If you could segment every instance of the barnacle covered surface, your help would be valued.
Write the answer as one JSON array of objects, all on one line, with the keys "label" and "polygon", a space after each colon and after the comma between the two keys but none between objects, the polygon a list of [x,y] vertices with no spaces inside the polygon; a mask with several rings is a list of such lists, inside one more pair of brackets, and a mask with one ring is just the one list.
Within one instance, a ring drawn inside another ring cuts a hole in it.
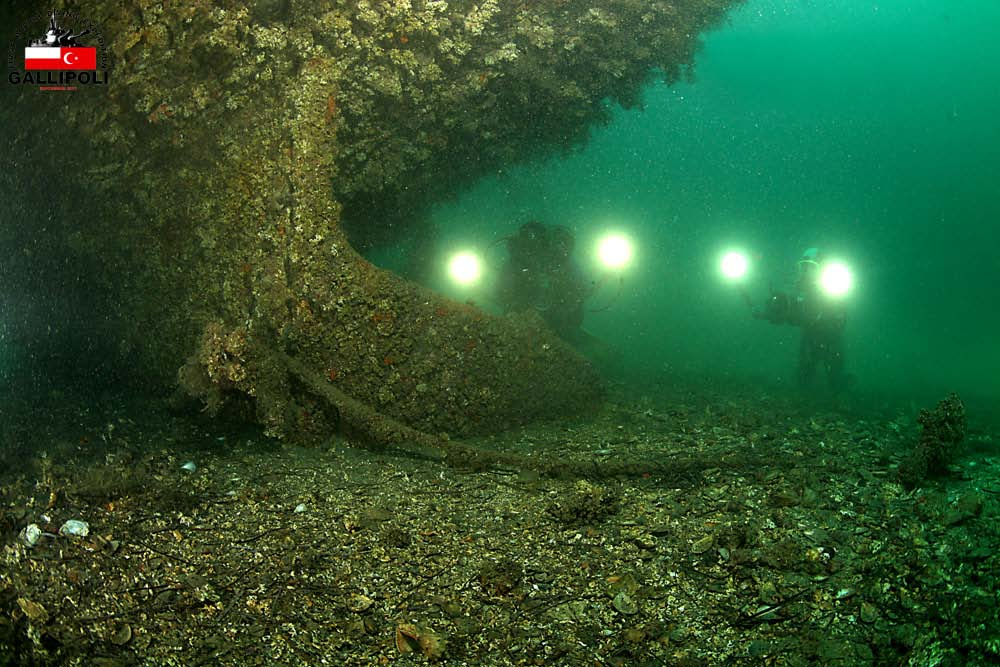
[{"label": "barnacle covered surface", "polygon": [[[504,165],[580,142],[590,126],[605,119],[607,99],[631,106],[653,67],[675,79],[692,59],[698,33],[717,21],[731,2],[716,0],[666,2],[554,0],[534,3],[416,0],[329,2],[262,0],[253,3],[125,2],[57,3],[57,11],[76,12],[100,26],[113,66],[110,86],[82,89],[71,95],[42,94],[32,86],[8,92],[3,109],[6,186],[27,195],[3,203],[5,220],[37,217],[36,191],[48,193],[47,242],[61,263],[101,267],[86,278],[101,296],[118,355],[152,383],[180,382],[215,408],[234,396],[252,397],[259,418],[276,434],[342,427],[370,433],[367,423],[376,414],[435,434],[480,432],[592,404],[600,395],[600,382],[591,367],[532,317],[498,318],[423,290],[363,261],[345,237],[342,219],[348,213],[358,242],[393,234],[390,223]],[[361,414],[344,402],[319,407],[309,387],[320,378],[366,408]],[[18,229],[5,240],[15,248],[39,243],[33,230]],[[74,161],[57,188],[48,187],[69,154]],[[13,14],[10,26],[30,21],[29,14]],[[290,375],[289,357],[308,371]]]}]

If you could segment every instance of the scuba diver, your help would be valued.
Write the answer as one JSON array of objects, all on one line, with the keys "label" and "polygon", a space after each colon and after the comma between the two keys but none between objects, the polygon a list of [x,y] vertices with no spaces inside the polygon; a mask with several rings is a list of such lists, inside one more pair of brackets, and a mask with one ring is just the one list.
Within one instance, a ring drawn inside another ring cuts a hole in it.
[{"label": "scuba diver", "polygon": [[588,283],[572,257],[575,242],[572,232],[563,225],[549,226],[533,220],[522,225],[516,234],[504,238],[509,257],[500,272],[497,289],[497,298],[505,313],[534,309],[538,311],[547,324],[561,337],[568,340],[579,337],[584,316],[584,303],[594,289]]},{"label": "scuba diver", "polygon": [[847,318],[842,303],[823,294],[820,283],[820,251],[816,248],[808,248],[798,263],[797,277],[793,293],[772,290],[770,298],[763,309],[753,309],[753,316],[757,319],[763,319],[775,324],[787,324],[801,328],[801,334],[798,365],[798,379],[801,388],[810,388],[814,383],[817,367],[821,366],[825,371],[830,388],[835,392],[845,389],[849,379],[844,370],[844,353],[843,334]]}]

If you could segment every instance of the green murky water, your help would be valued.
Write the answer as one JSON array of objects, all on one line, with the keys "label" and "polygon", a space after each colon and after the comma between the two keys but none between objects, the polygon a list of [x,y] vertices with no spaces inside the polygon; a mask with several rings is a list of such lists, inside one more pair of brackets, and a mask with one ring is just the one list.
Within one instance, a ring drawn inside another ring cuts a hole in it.
[{"label": "green murky water", "polygon": [[[485,247],[529,219],[570,226],[578,236],[578,261],[596,280],[602,270],[591,261],[591,244],[608,227],[628,232],[637,244],[635,264],[625,271],[621,297],[610,288],[592,298],[591,309],[612,308],[588,314],[584,328],[623,352],[616,362],[626,380],[652,371],[790,383],[797,351],[797,331],[752,320],[736,291],[717,277],[717,255],[728,247],[743,247],[752,257],[748,288],[756,302],[791,280],[802,249],[815,245],[849,263],[857,280],[848,300],[847,350],[849,367],[861,391],[898,393],[901,387],[922,396],[953,389],[987,404],[1000,398],[1000,311],[994,306],[1000,262],[996,181],[1000,140],[996,119],[1000,104],[1000,50],[990,29],[1000,17],[995,3],[839,2],[832,3],[751,1],[734,13],[729,24],[706,36],[692,80],[672,87],[656,82],[646,89],[643,109],[615,110],[612,124],[594,130],[589,145],[574,154],[509,169],[433,212],[442,256],[455,247]],[[490,304],[489,287],[452,293]],[[502,247],[486,252],[488,270],[504,260]],[[391,252],[375,256],[390,267],[396,261]],[[452,290],[443,276],[433,284]]]},{"label": "green murky water", "polygon": [[[506,238],[531,218],[572,229],[582,275],[601,286],[587,301],[582,347],[610,378],[608,400],[592,415],[528,426],[468,442],[504,458],[447,462],[429,450],[361,451],[348,433],[332,433],[306,448],[267,438],[250,423],[252,411],[200,416],[181,401],[123,395],[110,362],[120,341],[105,332],[86,279],[97,267],[70,266],[55,252],[21,253],[42,284],[0,285],[0,612],[0,665],[71,664],[416,664],[425,658],[442,664],[929,665],[995,664],[1000,648],[995,600],[998,484],[994,407],[1000,394],[996,172],[1000,156],[1000,48],[995,41],[1000,5],[982,0],[960,3],[750,0],[708,36],[689,80],[670,87],[650,81],[638,109],[609,108],[611,121],[574,152],[536,163],[512,165],[430,212],[431,244],[405,238],[368,252],[375,262],[494,312]],[[802,401],[794,377],[800,331],[752,317],[773,289],[790,289],[804,249],[814,247],[850,266],[855,284],[843,298],[847,371],[855,381],[841,402]],[[634,243],[633,263],[616,272],[597,264],[593,247],[610,230]],[[445,263],[460,248],[480,253],[484,280],[463,289],[448,281]],[[740,287],[720,277],[719,256],[732,248],[746,252],[750,270]],[[87,519],[93,536],[81,541],[57,533],[64,519]],[[966,408],[951,399],[933,415],[918,413],[954,390],[966,401],[969,429],[964,446]]]}]

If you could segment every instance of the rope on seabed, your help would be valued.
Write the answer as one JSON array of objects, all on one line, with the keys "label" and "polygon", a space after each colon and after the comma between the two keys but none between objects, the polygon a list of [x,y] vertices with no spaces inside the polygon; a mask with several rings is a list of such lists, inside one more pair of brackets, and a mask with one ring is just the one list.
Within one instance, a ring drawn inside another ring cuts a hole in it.
[{"label": "rope on seabed", "polygon": [[440,460],[456,468],[489,469],[506,466],[532,471],[546,477],[566,479],[604,479],[655,476],[684,481],[694,486],[699,472],[711,468],[741,469],[763,462],[766,457],[755,451],[753,456],[742,451],[738,462],[722,459],[715,455],[700,457],[671,457],[667,460],[572,461],[547,459],[543,456],[530,456],[486,450],[430,434],[405,424],[380,412],[331,385],[321,374],[311,370],[298,359],[283,354],[286,368],[312,392],[337,410],[340,418],[349,427],[377,446],[394,448],[411,455],[427,458],[430,450],[441,452]]}]

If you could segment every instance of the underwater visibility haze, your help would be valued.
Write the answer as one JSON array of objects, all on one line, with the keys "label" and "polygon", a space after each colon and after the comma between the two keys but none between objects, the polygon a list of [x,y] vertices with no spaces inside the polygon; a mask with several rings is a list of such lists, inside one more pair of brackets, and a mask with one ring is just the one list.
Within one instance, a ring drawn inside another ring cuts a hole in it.
[{"label": "underwater visibility haze", "polygon": [[[726,25],[707,34],[691,81],[646,86],[642,109],[616,110],[609,125],[594,130],[586,148],[568,155],[506,169],[457,200],[437,207],[434,218],[446,245],[490,242],[531,218],[571,226],[581,238],[579,256],[593,274],[590,245],[606,227],[629,231],[638,246],[635,266],[627,270],[622,296],[606,310],[588,315],[585,328],[620,348],[621,378],[676,371],[707,378],[793,383],[798,334],[752,321],[736,291],[717,277],[718,256],[735,247],[753,255],[748,287],[758,301],[794,280],[796,263],[804,249],[814,246],[850,262],[857,281],[848,305],[847,362],[862,391],[885,395],[929,396],[948,388],[993,406],[1000,400],[1000,311],[994,306],[999,265],[995,174],[1000,158],[1000,131],[993,120],[1000,106],[1000,67],[989,23],[999,10],[988,2],[956,7],[927,2],[853,3],[749,2],[732,11]],[[614,299],[610,289],[594,300],[597,308]]]},{"label": "underwater visibility haze", "polygon": [[0,123],[0,665],[253,665],[952,666],[1000,663],[1000,461],[999,228],[1000,6],[994,2],[734,0],[301,0],[236,2],[58,1],[53,7],[11,2],[0,8],[0,36],[7,57]]}]

